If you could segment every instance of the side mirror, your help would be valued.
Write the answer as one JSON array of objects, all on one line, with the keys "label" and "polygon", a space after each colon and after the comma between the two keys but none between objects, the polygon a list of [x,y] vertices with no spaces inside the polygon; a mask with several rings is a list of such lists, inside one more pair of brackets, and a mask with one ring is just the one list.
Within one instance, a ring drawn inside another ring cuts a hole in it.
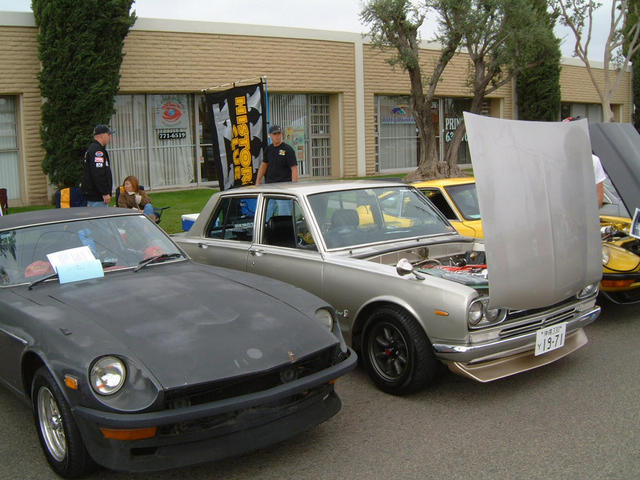
[{"label": "side mirror", "polygon": [[416,272],[415,273],[413,266],[406,258],[402,258],[397,262],[396,267],[396,272],[401,276],[405,276],[409,274],[413,273],[417,280],[421,280],[425,278]]},{"label": "side mirror", "polygon": [[405,258],[401,258],[396,265],[396,271],[400,276],[404,276],[409,274],[413,272],[413,265]]}]

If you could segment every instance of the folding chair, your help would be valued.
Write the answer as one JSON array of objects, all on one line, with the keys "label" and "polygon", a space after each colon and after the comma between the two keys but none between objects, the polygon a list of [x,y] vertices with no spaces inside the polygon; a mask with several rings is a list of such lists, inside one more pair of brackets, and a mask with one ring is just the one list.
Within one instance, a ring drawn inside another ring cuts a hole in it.
[{"label": "folding chair", "polygon": [[55,204],[56,208],[87,207],[87,201],[79,187],[66,187],[55,192]]}]

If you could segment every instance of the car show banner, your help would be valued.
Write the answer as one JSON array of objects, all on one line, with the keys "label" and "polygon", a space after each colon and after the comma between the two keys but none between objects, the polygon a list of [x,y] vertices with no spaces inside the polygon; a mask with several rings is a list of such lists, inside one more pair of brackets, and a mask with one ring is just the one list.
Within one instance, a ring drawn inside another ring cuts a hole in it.
[{"label": "car show banner", "polygon": [[212,127],[213,151],[218,167],[218,177],[221,190],[254,184],[257,171],[262,161],[267,138],[266,127],[266,104],[264,82],[256,84],[243,86],[237,86],[224,90],[205,94],[207,107],[212,114]]}]

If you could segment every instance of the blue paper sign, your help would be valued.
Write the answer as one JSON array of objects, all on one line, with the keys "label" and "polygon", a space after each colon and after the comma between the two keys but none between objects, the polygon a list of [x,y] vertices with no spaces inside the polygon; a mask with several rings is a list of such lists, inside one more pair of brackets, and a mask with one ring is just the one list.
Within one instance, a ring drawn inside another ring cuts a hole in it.
[{"label": "blue paper sign", "polygon": [[96,278],[104,277],[104,272],[100,260],[95,259],[79,263],[66,264],[62,264],[57,267],[57,271],[60,284]]}]

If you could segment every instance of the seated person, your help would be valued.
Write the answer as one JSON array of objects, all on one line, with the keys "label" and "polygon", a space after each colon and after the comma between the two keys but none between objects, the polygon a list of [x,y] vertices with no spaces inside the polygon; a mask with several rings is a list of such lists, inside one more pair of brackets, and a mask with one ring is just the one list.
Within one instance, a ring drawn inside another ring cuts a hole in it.
[{"label": "seated person", "polygon": [[155,222],[157,222],[158,218],[155,214],[151,200],[145,192],[146,191],[140,189],[138,180],[136,176],[129,176],[124,179],[123,186],[124,192],[119,195],[118,200],[118,207],[136,209],[144,212],[149,218]]}]

